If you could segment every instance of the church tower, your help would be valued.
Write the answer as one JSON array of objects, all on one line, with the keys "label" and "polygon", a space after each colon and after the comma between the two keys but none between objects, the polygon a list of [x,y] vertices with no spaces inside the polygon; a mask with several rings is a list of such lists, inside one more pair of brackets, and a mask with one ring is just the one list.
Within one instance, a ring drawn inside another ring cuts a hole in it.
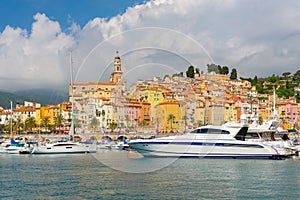
[{"label": "church tower", "polygon": [[115,83],[119,83],[121,81],[123,72],[122,73],[121,64],[121,60],[119,54],[118,50],[117,52],[116,50],[116,55],[114,61],[114,70],[111,75],[110,80],[111,82]]}]

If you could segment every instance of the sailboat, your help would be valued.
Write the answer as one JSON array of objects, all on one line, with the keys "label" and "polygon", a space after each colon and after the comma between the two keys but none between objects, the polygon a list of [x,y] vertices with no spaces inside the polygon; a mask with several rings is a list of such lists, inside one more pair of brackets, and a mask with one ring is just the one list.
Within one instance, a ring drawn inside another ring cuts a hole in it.
[{"label": "sailboat", "polygon": [[96,145],[90,144],[85,144],[77,142],[74,141],[74,99],[73,95],[74,91],[73,87],[73,83],[72,62],[72,55],[70,52],[70,69],[71,73],[72,103],[72,117],[70,131],[69,130],[70,140],[68,141],[62,141],[51,143],[49,143],[45,145],[36,145],[33,149],[31,153],[34,154],[64,154],[85,153],[95,153],[96,151]]},{"label": "sailboat", "polygon": [[20,151],[22,151],[26,150],[25,143],[26,142],[20,142],[16,141],[13,139],[12,128],[12,101],[10,101],[11,108],[10,121],[10,139],[9,141],[5,141],[1,149],[0,150],[1,153],[18,154],[19,154]]}]

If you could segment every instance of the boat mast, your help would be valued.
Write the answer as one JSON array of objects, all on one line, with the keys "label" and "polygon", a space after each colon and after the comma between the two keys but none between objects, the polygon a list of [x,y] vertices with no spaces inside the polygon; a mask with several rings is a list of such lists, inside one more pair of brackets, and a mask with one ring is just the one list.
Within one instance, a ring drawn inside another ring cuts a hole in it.
[{"label": "boat mast", "polygon": [[276,99],[275,86],[273,86],[273,118],[275,119],[277,114],[276,111]]},{"label": "boat mast", "polygon": [[10,115],[10,137],[12,140],[12,101],[10,101],[11,112],[10,113],[11,117]]},{"label": "boat mast", "polygon": [[70,53],[70,66],[71,82],[71,92],[72,102],[71,117],[71,125],[70,129],[72,140],[73,143],[74,141],[74,99],[73,95],[74,91],[73,86],[73,76],[72,61],[72,50]]}]

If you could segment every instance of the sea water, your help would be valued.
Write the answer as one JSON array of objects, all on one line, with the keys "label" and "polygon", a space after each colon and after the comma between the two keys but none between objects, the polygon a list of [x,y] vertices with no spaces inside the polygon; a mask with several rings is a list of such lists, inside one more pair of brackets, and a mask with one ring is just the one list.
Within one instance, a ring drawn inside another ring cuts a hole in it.
[{"label": "sea water", "polygon": [[[105,158],[89,154],[77,155],[12,155],[4,154],[0,155],[0,199],[281,199],[300,199],[300,162],[298,158],[281,160],[231,159],[178,159],[174,160],[151,158],[129,157],[125,160],[117,157],[113,151],[106,151]],[[119,154],[120,158],[126,154]],[[106,160],[113,159],[113,163]]]}]

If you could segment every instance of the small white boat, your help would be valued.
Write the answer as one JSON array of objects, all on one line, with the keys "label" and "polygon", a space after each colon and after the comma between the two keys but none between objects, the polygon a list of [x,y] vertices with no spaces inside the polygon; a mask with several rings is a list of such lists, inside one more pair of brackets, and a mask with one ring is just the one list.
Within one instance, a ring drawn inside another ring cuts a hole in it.
[{"label": "small white boat", "polygon": [[18,142],[13,139],[10,139],[10,143],[6,145],[7,146],[3,149],[7,152],[5,153],[12,154],[19,154],[20,151],[24,151],[26,150],[26,146],[25,143]]},{"label": "small white boat", "polygon": [[130,148],[130,147],[127,140],[123,140],[125,141],[121,141],[116,144],[115,148],[118,150],[129,150]]},{"label": "small white boat", "polygon": [[96,146],[92,144],[83,144],[75,142],[68,141],[66,142],[59,142],[51,143],[44,145],[35,145],[31,153],[34,154],[67,154],[86,153],[95,153],[96,151]]},{"label": "small white boat", "polygon": [[6,153],[5,154],[7,153],[6,149],[9,145],[10,147],[10,140],[5,140],[1,142],[0,147],[0,154]]},{"label": "small white boat", "polygon": [[281,154],[274,148],[268,145],[259,142],[245,141],[245,136],[248,129],[248,125],[240,123],[227,123],[221,126],[203,126],[183,135],[165,137],[143,140],[133,140],[129,142],[129,146],[145,156],[164,157],[194,157],[217,158],[272,158],[276,159],[286,156]]},{"label": "small white boat", "polygon": [[21,152],[19,151],[24,151],[26,150],[23,144],[22,146],[11,145],[5,148],[5,149],[8,154],[18,154]]}]

